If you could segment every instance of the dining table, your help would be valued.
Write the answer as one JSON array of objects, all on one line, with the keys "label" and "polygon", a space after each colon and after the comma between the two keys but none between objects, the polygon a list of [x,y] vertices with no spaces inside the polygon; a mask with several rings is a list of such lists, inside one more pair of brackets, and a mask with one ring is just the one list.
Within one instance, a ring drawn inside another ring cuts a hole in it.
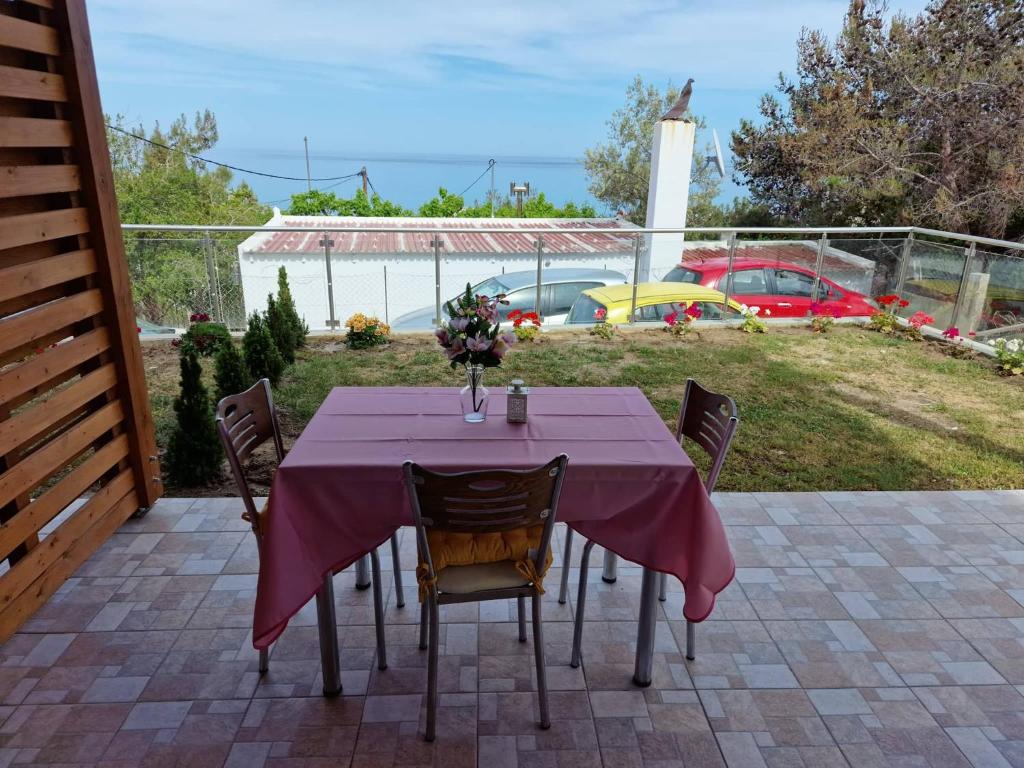
[{"label": "dining table", "polygon": [[315,596],[325,695],[336,695],[341,689],[333,584],[334,574],[354,564],[359,566],[369,552],[386,542],[399,527],[414,525],[401,467],[408,459],[434,471],[453,472],[480,469],[526,469],[539,466],[564,452],[569,458],[557,512],[558,520],[618,556],[643,566],[633,681],[641,687],[651,684],[658,605],[658,573],[672,574],[682,582],[686,594],[682,612],[688,622],[701,622],[712,612],[717,594],[731,582],[736,569],[722,522],[688,454],[642,392],[637,387],[534,387],[528,395],[528,417],[525,423],[507,422],[505,394],[491,394],[487,417],[482,423],[467,423],[462,417],[457,388],[337,387],[332,389],[278,468],[271,486],[267,529],[262,541],[252,640],[258,650],[270,646],[307,602]]}]

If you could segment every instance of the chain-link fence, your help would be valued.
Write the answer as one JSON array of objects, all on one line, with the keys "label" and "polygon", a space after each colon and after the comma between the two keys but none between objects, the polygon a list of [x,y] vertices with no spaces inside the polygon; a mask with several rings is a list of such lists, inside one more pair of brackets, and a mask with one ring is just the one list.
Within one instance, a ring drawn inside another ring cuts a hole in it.
[{"label": "chain-link fence", "polygon": [[[395,241],[383,248],[378,242],[365,252],[339,246],[343,232],[316,231],[311,246],[286,246],[275,253],[248,249],[245,231],[126,231],[126,245],[138,315],[148,329],[184,329],[193,313],[203,313],[235,330],[244,328],[247,314],[265,309],[267,295],[277,292],[278,268],[285,266],[299,311],[313,330],[339,329],[354,312],[378,316],[399,330],[429,330],[434,326],[439,307],[472,284],[509,294],[512,308],[537,311],[557,324],[583,290],[641,280],[704,282],[735,299],[774,306],[779,317],[807,317],[813,304],[846,298],[846,316],[866,315],[873,296],[896,293],[908,300],[905,317],[921,310],[932,317],[936,328],[956,327],[981,342],[1024,335],[1024,250],[1009,242],[1002,251],[953,235],[941,238],[901,232],[847,229],[835,234],[784,229],[686,234],[677,260],[651,261],[651,234],[639,229],[615,230],[602,239],[559,240],[539,230],[528,238],[498,238],[494,229],[466,228],[455,237],[437,230],[380,234]],[[477,235],[483,239],[467,251],[467,238]]]}]

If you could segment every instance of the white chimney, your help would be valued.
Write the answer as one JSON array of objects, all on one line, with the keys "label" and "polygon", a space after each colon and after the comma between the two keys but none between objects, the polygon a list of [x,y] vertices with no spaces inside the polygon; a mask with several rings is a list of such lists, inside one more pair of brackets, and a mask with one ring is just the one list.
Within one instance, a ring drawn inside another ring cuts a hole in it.
[{"label": "white chimney", "polygon": [[[691,90],[690,82],[684,90],[679,102],[656,124],[653,142],[646,221],[646,228],[685,228],[695,140],[695,124],[684,118]],[[679,263],[683,248],[684,234],[649,235],[648,245],[641,257],[639,275],[641,281],[658,280]]]}]

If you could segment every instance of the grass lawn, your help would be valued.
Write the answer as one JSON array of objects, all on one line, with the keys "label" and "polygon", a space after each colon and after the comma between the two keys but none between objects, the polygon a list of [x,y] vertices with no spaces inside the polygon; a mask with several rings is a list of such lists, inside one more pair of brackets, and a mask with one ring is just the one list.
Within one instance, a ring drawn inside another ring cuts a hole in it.
[{"label": "grass lawn", "polygon": [[[717,488],[732,491],[1024,488],[1024,380],[997,376],[988,359],[958,359],[945,355],[938,344],[894,339],[857,328],[839,326],[826,336],[814,335],[805,328],[774,328],[764,336],[748,336],[731,329],[705,330],[680,340],[655,329],[624,333],[607,342],[581,334],[551,334],[535,343],[517,346],[500,369],[487,371],[487,386],[499,393],[512,377],[536,386],[639,386],[668,424],[673,424],[687,377],[694,377],[710,388],[730,394],[737,402],[741,422]],[[288,372],[276,393],[288,444],[296,437],[333,386],[462,386],[464,375],[449,368],[432,337],[397,337],[390,346],[354,353],[335,340],[315,340]],[[177,388],[176,353],[168,345],[152,343],[144,346],[159,442],[164,446],[173,418],[171,403]],[[180,496],[234,492],[227,482],[213,489],[177,489]]]}]

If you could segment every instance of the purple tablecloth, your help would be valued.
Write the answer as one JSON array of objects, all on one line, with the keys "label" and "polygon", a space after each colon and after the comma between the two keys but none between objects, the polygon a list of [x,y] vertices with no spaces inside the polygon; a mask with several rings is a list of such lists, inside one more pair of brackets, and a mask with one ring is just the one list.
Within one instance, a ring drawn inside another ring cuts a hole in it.
[{"label": "purple tablecloth", "polygon": [[254,619],[254,645],[263,649],[278,637],[290,619],[316,593],[328,571],[339,571],[387,540],[399,526],[413,524],[400,469],[408,458],[437,471],[460,471],[484,468],[526,468],[541,465],[563,451],[570,456],[557,518],[622,557],[679,578],[686,587],[685,617],[700,622],[713,610],[715,597],[732,579],[735,568],[724,529],[693,464],[642,393],[637,388],[534,388],[529,396],[529,421],[525,424],[506,423],[504,393],[492,393],[488,419],[480,425],[462,421],[456,389],[436,388],[346,388],[333,389],[279,468],[271,489],[271,512],[263,546]]}]

